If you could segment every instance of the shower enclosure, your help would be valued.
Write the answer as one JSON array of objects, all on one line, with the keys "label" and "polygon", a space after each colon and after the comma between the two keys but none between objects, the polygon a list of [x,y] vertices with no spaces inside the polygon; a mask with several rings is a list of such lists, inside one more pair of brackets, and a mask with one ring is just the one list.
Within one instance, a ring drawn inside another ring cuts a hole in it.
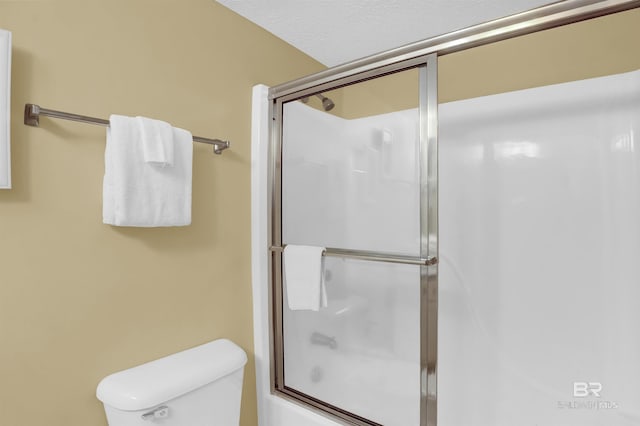
[{"label": "shower enclosure", "polygon": [[[254,281],[257,372],[261,424],[277,426],[344,424],[400,426],[626,426],[640,423],[640,362],[640,285],[640,226],[636,223],[640,213],[640,159],[635,148],[635,136],[640,129],[640,71],[438,105],[438,56],[493,41],[640,6],[638,1],[569,1],[357,62],[268,90],[263,87],[254,91],[254,115],[254,190]],[[288,244],[327,247],[323,263],[328,304],[317,311],[289,309],[282,250]],[[259,135],[269,134],[268,145]]]},{"label": "shower enclosure", "polygon": [[429,391],[421,392],[420,376],[434,376],[437,335],[437,247],[436,234],[437,216],[435,186],[436,93],[437,66],[433,55],[419,61],[416,66],[398,71],[395,65],[384,70],[382,77],[324,92],[323,99],[331,99],[334,106],[329,113],[303,102],[305,98],[282,99],[276,108],[282,113],[281,151],[276,153],[275,193],[273,245],[274,297],[276,301],[286,301],[286,283],[282,276],[281,247],[288,244],[326,247],[324,270],[328,299],[327,307],[317,312],[291,310],[285,302],[275,304],[276,388],[283,393],[360,424],[408,425],[420,423],[421,407],[428,408]]}]

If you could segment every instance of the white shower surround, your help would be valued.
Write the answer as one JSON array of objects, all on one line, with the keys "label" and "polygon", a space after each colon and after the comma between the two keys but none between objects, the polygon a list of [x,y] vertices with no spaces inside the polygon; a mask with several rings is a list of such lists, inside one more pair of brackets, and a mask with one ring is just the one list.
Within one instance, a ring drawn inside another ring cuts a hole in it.
[{"label": "white shower surround", "polygon": [[[640,157],[634,136],[640,131],[640,72],[630,73],[444,104],[440,106],[440,202],[439,419],[440,426],[575,426],[625,426],[640,423],[640,392],[634,382],[640,379],[640,285],[640,223]],[[336,425],[336,423],[270,393],[267,290],[266,151],[267,139],[266,86],[254,89],[252,193],[254,317],[260,426]],[[601,383],[601,398],[574,396],[574,382]],[[589,404],[610,407],[593,410]]]}]

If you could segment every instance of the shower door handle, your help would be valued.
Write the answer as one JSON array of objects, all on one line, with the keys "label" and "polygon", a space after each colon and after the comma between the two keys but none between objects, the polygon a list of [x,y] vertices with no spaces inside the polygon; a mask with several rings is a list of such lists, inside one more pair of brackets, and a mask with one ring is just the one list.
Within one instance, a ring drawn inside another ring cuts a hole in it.
[{"label": "shower door handle", "polygon": [[[407,264],[421,266],[428,266],[435,265],[439,262],[437,257],[432,257],[426,258],[385,253],[369,251],[332,248],[326,248],[323,256],[348,258],[360,260],[383,262],[390,263]],[[281,253],[286,245],[281,246],[271,246],[269,251]]]}]

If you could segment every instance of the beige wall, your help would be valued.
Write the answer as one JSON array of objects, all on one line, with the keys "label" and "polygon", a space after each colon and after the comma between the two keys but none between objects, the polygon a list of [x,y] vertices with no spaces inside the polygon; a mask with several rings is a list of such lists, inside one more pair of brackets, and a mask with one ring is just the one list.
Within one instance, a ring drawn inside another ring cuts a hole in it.
[{"label": "beige wall", "polygon": [[[321,65],[211,0],[51,0],[0,1],[0,27],[13,31],[12,126],[13,190],[0,192],[0,424],[10,426],[106,426],[102,408],[94,395],[99,379],[110,373],[221,337],[231,338],[251,355],[245,373],[242,426],[256,425],[250,269],[250,101],[254,83],[276,84],[323,69]],[[220,157],[212,154],[209,146],[198,144],[194,147],[193,226],[173,229],[133,229],[113,227],[101,224],[101,192],[105,133],[104,128],[43,118],[39,129],[22,125],[22,111],[25,102],[38,103],[45,107],[105,118],[111,114],[144,115],[167,120],[200,136],[230,138],[233,146]]]},{"label": "beige wall", "polygon": [[636,9],[501,42],[441,57],[439,63],[439,96],[441,102],[445,102],[540,86],[596,77],[640,69],[640,51],[637,44],[640,39],[640,9]]},{"label": "beige wall", "polygon": [[409,109],[418,108],[419,104],[419,72],[415,68],[356,84],[335,90],[340,93],[342,98],[342,105],[341,116],[348,119],[353,119]]}]

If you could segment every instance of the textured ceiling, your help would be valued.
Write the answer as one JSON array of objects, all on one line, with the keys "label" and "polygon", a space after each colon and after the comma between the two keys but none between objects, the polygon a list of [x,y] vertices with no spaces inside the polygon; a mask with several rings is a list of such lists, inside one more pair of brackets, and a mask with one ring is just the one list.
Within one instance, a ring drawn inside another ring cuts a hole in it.
[{"label": "textured ceiling", "polygon": [[216,0],[220,3],[289,43],[327,66],[332,66],[455,30],[531,9],[554,2],[546,0]]}]

